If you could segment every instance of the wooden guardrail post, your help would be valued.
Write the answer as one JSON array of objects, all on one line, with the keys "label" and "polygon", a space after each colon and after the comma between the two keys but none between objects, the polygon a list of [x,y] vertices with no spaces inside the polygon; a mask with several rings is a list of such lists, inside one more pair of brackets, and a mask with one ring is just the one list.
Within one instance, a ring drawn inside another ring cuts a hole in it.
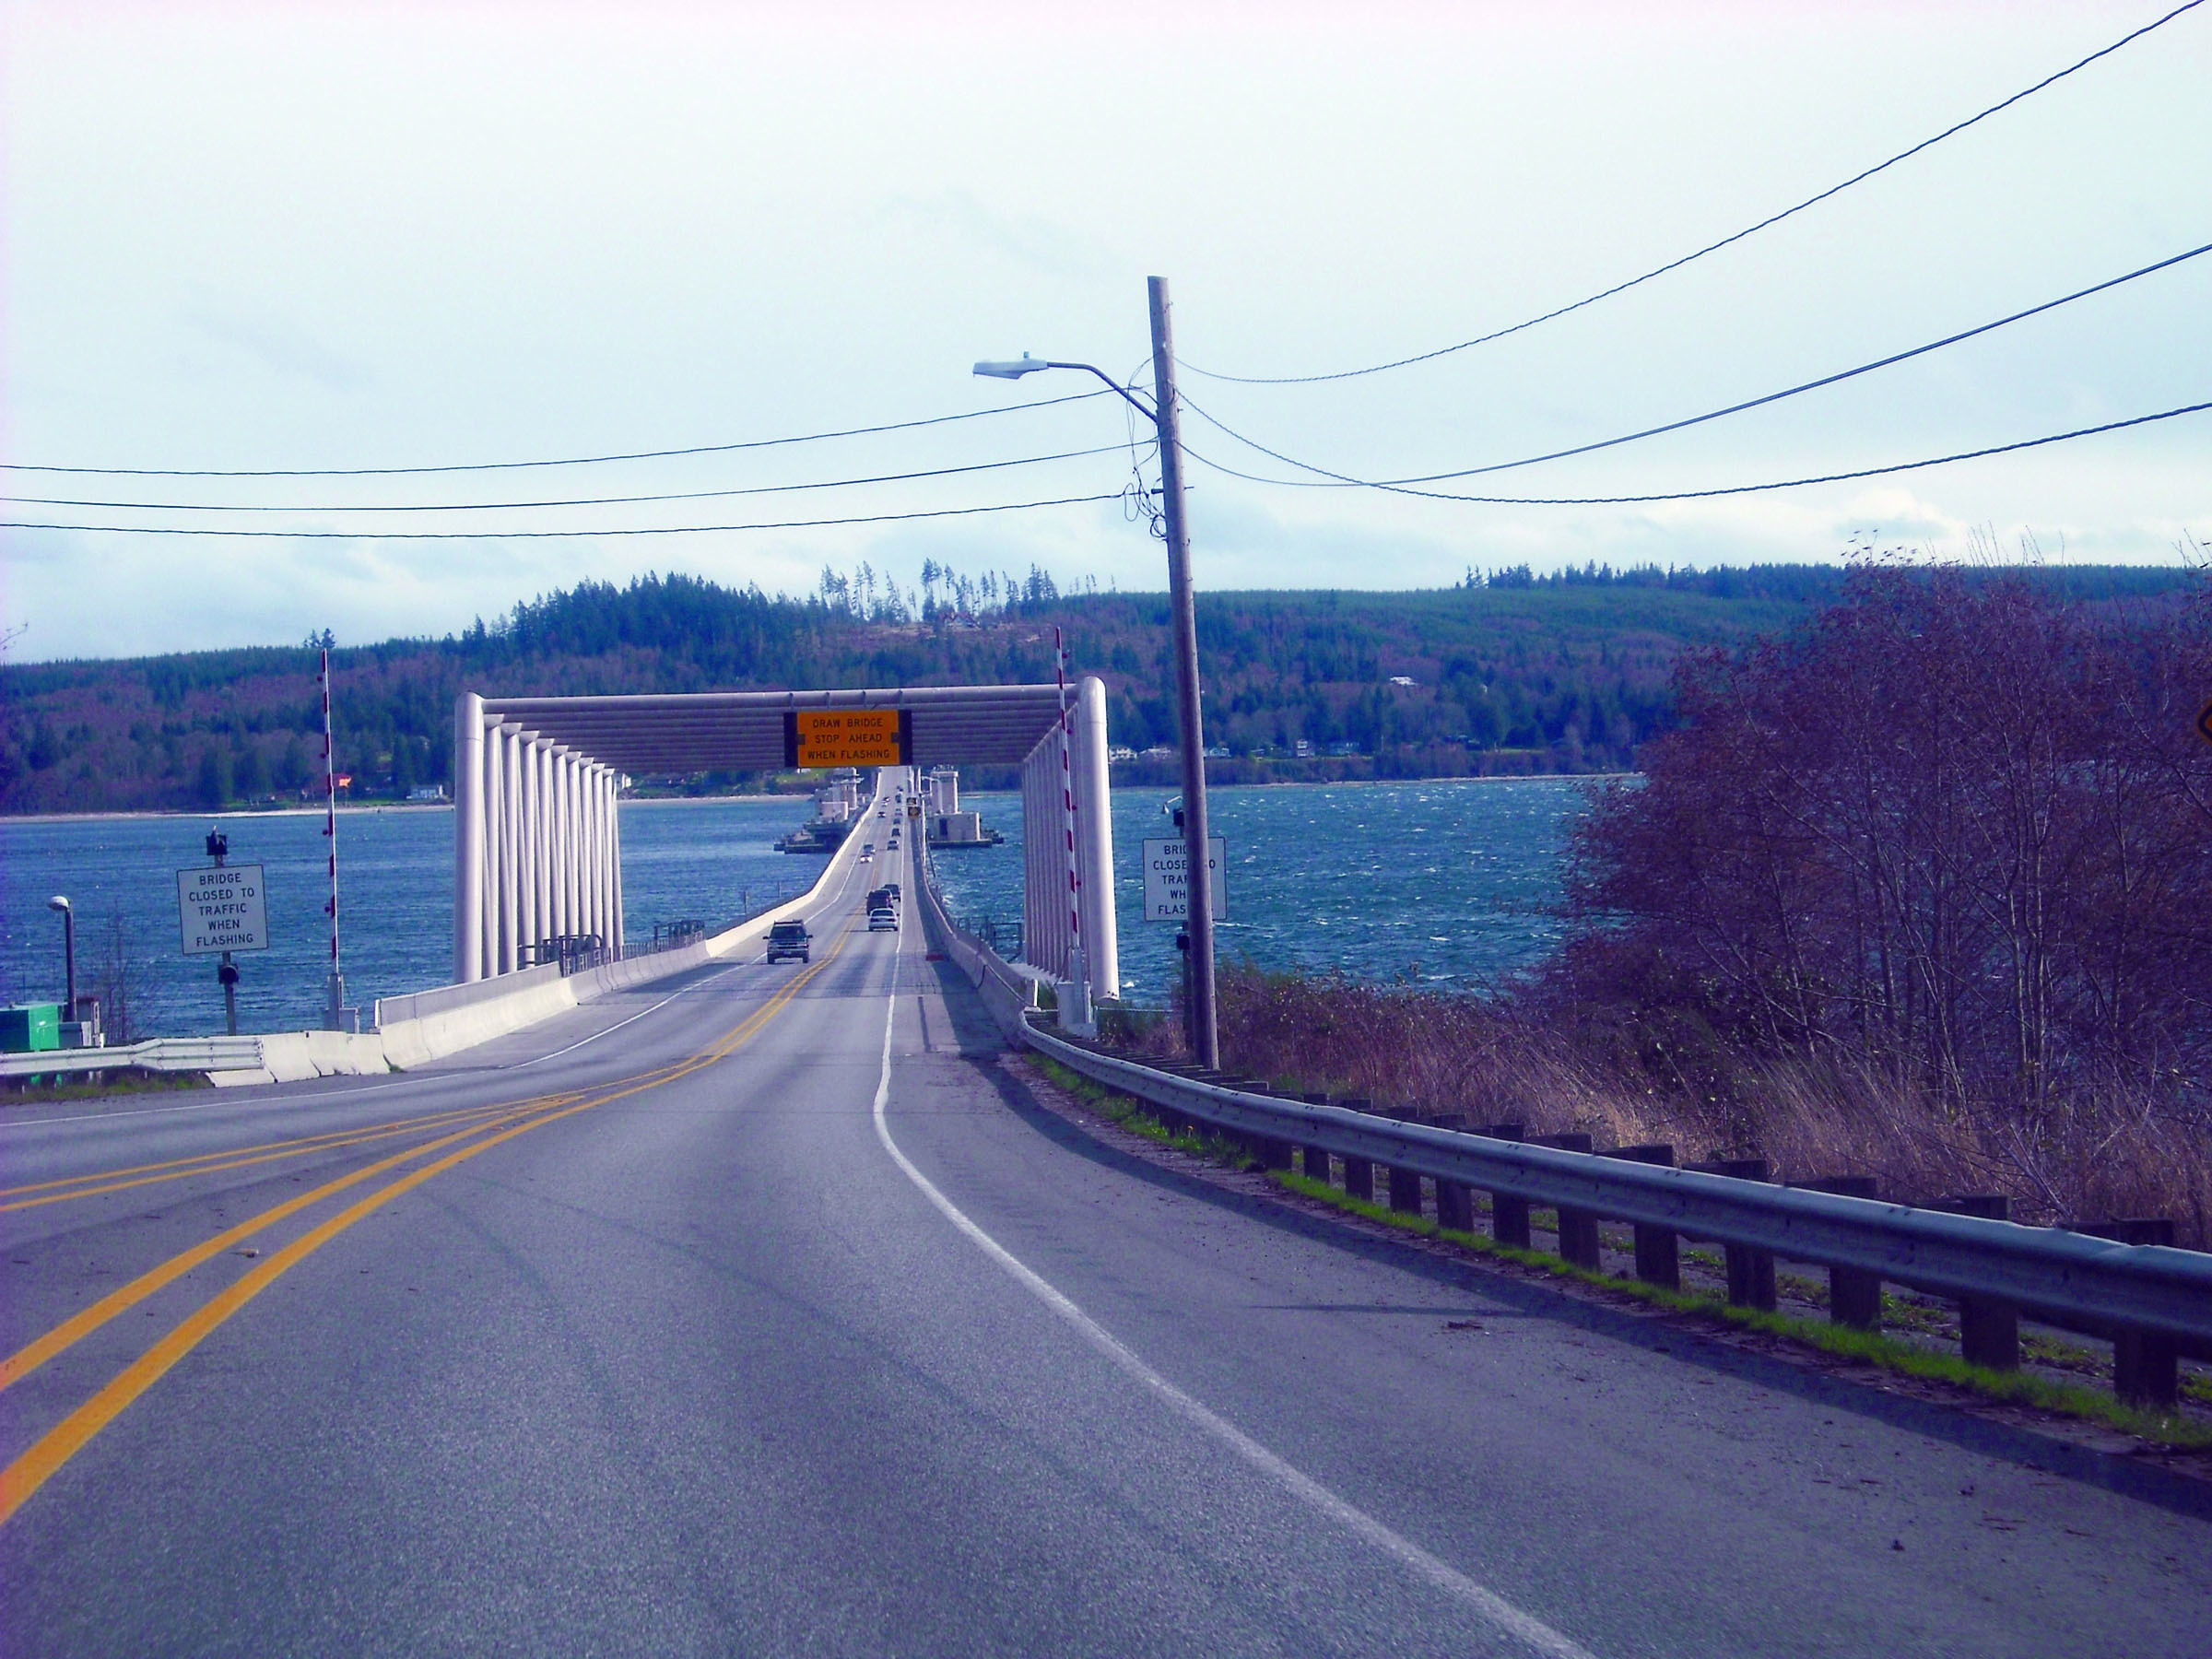
[{"label": "wooden guardrail post", "polygon": [[[1969,1363],[1994,1370],[2016,1370],[2019,1362],[2018,1308],[2012,1302],[1988,1298],[1959,1298],[1957,1302],[1960,1324],[1961,1356]],[[2003,1194],[1965,1194],[1939,1199],[1932,1207],[1950,1213],[1997,1220],[2008,1219],[2008,1197]]]},{"label": "wooden guardrail post", "polygon": [[[1469,1233],[1473,1229],[1473,1206],[1472,1190],[1466,1183],[1439,1178],[1434,1181],[1437,1223],[1440,1229]],[[1455,1132],[1465,1132],[1470,1126],[1463,1114],[1444,1114],[1431,1120],[1433,1126]]]},{"label": "wooden guardrail post", "polygon": [[[1264,1170],[1288,1171],[1294,1169],[1298,1147],[1287,1138],[1254,1133],[1246,1136],[1249,1147]],[[1254,1079],[1245,1079],[1225,1085],[1246,1092],[1261,1094],[1282,1100],[1296,1100],[1300,1097],[1273,1088]]]},{"label": "wooden guardrail post", "polygon": [[[1497,1242],[1525,1250],[1533,1248],[1529,1204],[1524,1197],[1499,1191],[1489,1193],[1492,1217],[1492,1235]],[[1488,1138],[1517,1142],[1524,1139],[1525,1126],[1522,1122],[1490,1124],[1479,1132]]]},{"label": "wooden guardrail post", "polygon": [[[1602,1265],[1597,1215],[1562,1206],[1557,1207],[1558,1253],[1568,1262],[1595,1271]],[[1594,1149],[1591,1135],[1580,1133],[1565,1133],[1528,1137],[1527,1144],[1588,1154]]]},{"label": "wooden guardrail post", "polygon": [[[1324,1148],[1307,1144],[1301,1150],[1302,1172],[1310,1179],[1327,1183],[1331,1178],[1330,1154]],[[1330,1097],[1325,1093],[1308,1093],[1298,1097],[1304,1104],[1330,1105]]]},{"label": "wooden guardrail post", "polygon": [[[1745,1245],[1724,1242],[1728,1301],[1734,1305],[1771,1312],[1778,1306],[1774,1259],[1771,1253]],[[1689,1167],[1735,1179],[1762,1182],[1770,1180],[1770,1166],[1765,1159],[1718,1159]]]},{"label": "wooden guardrail post", "polygon": [[[1373,1163],[1369,1159],[1347,1156],[1343,1159],[1346,1174],[1345,1189],[1347,1196],[1372,1204],[1374,1198]],[[1366,1098],[1349,1097],[1336,1103],[1347,1110],[1361,1112],[1371,1112],[1371,1101]]]},{"label": "wooden guardrail post", "polygon": [[[1389,1206],[1394,1212],[1417,1216],[1422,1215],[1422,1182],[1418,1171],[1386,1165]],[[1410,1110],[1394,1110],[1382,1114],[1394,1122],[1419,1122],[1418,1113]]]},{"label": "wooden guardrail post", "polygon": [[[1878,1330],[1882,1323],[1881,1280],[1878,1274],[1861,1269],[1830,1265],[1830,1320],[1864,1330]],[[1843,1175],[1817,1178],[1789,1184],[1803,1189],[1872,1199],[1877,1195],[1877,1182],[1874,1177]]]},{"label": "wooden guardrail post", "polygon": [[[1671,1289],[1680,1289],[1678,1235],[1671,1229],[1640,1222],[1633,1226],[1636,1277],[1642,1281]],[[1643,1163],[1670,1168],[1676,1164],[1675,1149],[1671,1145],[1655,1143],[1618,1147],[1609,1156]]]},{"label": "wooden guardrail post", "polygon": [[[2158,1406],[2174,1405],[2179,1395],[2179,1344],[2164,1333],[2116,1327],[2111,1332],[2114,1351],[2114,1392],[2124,1402]],[[2132,1245],[2159,1245],[2171,1247],[2175,1243],[2175,1224],[2167,1218],[2141,1218],[2108,1222],[2073,1225],[2072,1230]]]}]

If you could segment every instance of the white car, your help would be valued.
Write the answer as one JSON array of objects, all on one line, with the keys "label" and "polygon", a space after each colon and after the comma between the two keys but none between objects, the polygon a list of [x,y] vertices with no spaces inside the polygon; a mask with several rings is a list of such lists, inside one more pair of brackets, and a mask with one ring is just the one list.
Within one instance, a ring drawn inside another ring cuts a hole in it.
[{"label": "white car", "polygon": [[898,931],[899,924],[895,911],[887,905],[871,909],[868,913],[868,931]]}]

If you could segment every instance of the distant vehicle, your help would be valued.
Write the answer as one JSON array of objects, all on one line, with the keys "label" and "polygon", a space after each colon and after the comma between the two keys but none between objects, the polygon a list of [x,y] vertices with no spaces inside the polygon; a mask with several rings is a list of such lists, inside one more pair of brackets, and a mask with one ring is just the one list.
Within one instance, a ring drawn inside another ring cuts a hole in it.
[{"label": "distant vehicle", "polygon": [[795,959],[803,963],[809,961],[811,938],[804,924],[798,920],[774,923],[769,934],[765,961],[773,964],[785,959]]},{"label": "distant vehicle", "polygon": [[866,897],[865,907],[870,912],[878,908],[890,908],[896,910],[900,898],[899,889],[895,883],[873,888]]},{"label": "distant vehicle", "polygon": [[888,904],[871,908],[868,912],[869,931],[897,931],[899,925],[896,912]]},{"label": "distant vehicle", "polygon": [[900,884],[894,881],[886,884],[881,890],[887,893],[895,903],[900,901],[902,897]]}]

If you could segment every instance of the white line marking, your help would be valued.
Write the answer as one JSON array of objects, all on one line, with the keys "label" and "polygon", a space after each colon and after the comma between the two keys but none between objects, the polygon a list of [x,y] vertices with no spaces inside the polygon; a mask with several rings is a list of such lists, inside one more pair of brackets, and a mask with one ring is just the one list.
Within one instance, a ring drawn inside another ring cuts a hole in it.
[{"label": "white line marking", "polygon": [[653,1013],[676,1000],[713,984],[739,967],[749,965],[749,961],[732,964],[704,980],[684,987],[627,1018],[587,1036],[565,1047],[500,1069],[508,1071],[524,1069],[572,1053]]},{"label": "white line marking", "polygon": [[888,1133],[886,1112],[891,1073],[891,1048],[900,959],[896,951],[892,962],[879,1081],[872,1105],[875,1128],[882,1147],[931,1204],[999,1266],[1070,1325],[1098,1351],[1178,1415],[1227,1447],[1296,1498],[1395,1560],[1433,1587],[1472,1607],[1481,1617],[1533,1650],[1560,1659],[1596,1659],[1588,1650],[1409,1541],[1290,1465],[1158,1373],[1065,1295],[1003,1247],[937,1189],[897,1147]]}]

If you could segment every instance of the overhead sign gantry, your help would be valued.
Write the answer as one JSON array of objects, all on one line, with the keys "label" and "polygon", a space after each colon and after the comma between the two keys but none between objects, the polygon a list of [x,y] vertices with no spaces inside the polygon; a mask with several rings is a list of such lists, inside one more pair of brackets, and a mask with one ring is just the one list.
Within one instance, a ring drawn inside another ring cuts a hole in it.
[{"label": "overhead sign gantry", "polygon": [[[493,699],[465,692],[457,701],[453,771],[455,808],[454,979],[463,982],[516,971],[543,940],[593,934],[618,950],[623,937],[618,798],[622,775],[839,766],[1016,765],[1022,769],[1024,812],[1025,959],[1055,979],[1081,978],[1097,996],[1119,994],[1103,685],[1088,677],[1065,692],[1067,757],[1062,758],[1063,691],[1053,685]],[[1068,841],[1058,812],[1064,774],[1073,787],[1075,903],[1069,904]]]}]

